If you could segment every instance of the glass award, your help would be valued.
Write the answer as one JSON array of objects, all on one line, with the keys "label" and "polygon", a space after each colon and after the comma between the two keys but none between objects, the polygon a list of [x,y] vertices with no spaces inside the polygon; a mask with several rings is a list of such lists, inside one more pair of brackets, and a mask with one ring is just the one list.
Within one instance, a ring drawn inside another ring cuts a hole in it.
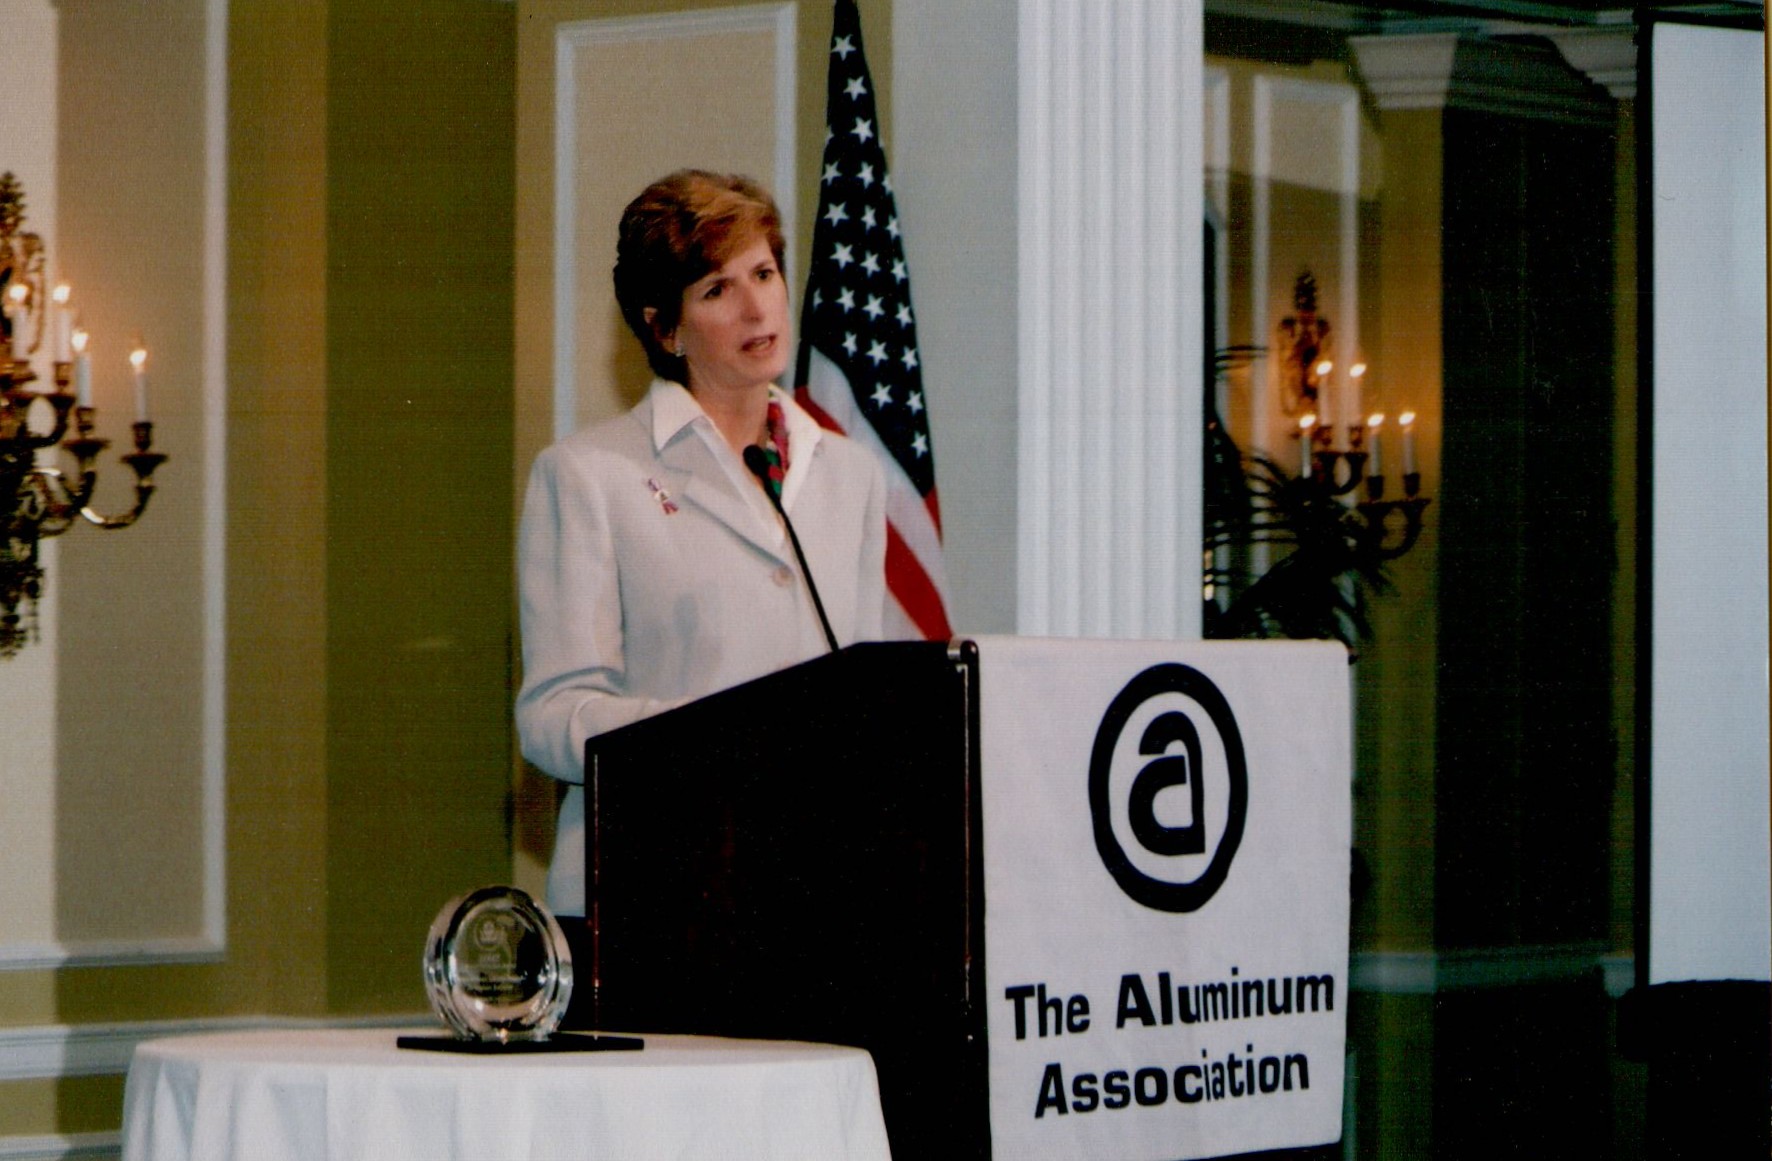
[{"label": "glass award", "polygon": [[564,934],[552,914],[522,890],[506,886],[489,886],[461,895],[444,906],[431,927],[424,957],[424,974],[430,1005],[458,1040],[494,1044],[546,1041],[556,1031],[567,1008],[573,985],[572,963]]}]

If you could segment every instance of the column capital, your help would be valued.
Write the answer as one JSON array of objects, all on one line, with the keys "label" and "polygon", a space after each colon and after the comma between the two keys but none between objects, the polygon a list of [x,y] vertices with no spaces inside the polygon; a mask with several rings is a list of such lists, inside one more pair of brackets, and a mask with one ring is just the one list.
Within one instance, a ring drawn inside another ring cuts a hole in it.
[{"label": "column capital", "polygon": [[1570,65],[1604,88],[1618,101],[1634,99],[1637,85],[1637,47],[1634,26],[1617,26],[1557,29],[1543,33]]},{"label": "column capital", "polygon": [[[1468,109],[1513,116],[1580,124],[1611,125],[1616,115],[1611,102],[1596,86],[1605,82],[1577,71],[1555,43],[1550,30],[1533,26],[1510,26],[1490,31],[1507,33],[1511,38],[1443,32],[1348,38],[1366,83],[1380,109]],[[1608,78],[1616,72],[1611,41],[1570,36],[1569,42],[1583,60],[1605,61]],[[1634,81],[1634,55],[1630,74]]]}]

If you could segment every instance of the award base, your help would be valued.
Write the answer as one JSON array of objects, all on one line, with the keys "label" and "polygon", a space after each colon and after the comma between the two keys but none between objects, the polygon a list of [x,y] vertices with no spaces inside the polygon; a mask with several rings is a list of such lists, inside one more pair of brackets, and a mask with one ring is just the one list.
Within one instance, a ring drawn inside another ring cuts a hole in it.
[{"label": "award base", "polygon": [[643,1039],[639,1037],[561,1032],[542,1040],[513,1040],[509,1041],[466,1039],[443,1036],[399,1036],[395,1044],[402,1049],[449,1052],[491,1056],[571,1052],[616,1051],[637,1051],[643,1049]]}]

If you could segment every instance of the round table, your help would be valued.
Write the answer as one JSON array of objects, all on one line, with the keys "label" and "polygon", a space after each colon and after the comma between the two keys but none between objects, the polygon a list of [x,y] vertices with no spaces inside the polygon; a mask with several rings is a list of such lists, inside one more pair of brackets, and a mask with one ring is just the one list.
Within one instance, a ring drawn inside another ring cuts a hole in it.
[{"label": "round table", "polygon": [[792,1042],[648,1035],[641,1051],[574,1052],[487,1057],[398,1048],[396,1029],[231,1032],[155,1040],[137,1046],[126,1084],[123,1161],[632,1161],[649,1158],[874,1160],[890,1157],[872,1059],[860,1049]]}]

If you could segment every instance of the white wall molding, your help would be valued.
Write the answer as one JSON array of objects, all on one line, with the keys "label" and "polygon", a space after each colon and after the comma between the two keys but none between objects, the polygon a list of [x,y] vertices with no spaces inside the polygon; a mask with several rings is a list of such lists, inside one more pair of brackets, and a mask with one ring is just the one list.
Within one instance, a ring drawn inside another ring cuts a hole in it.
[{"label": "white wall molding", "polygon": [[1350,991],[1395,995],[1432,995],[1450,991],[1500,988],[1573,981],[1598,968],[1602,972],[1605,989],[1613,999],[1623,995],[1634,983],[1634,962],[1630,956],[1611,954],[1598,944],[1573,944],[1512,948],[1486,948],[1452,951],[1356,952],[1350,960]]},{"label": "white wall molding", "polygon": [[[561,23],[555,29],[554,220],[554,287],[553,438],[563,438],[579,426],[576,346],[580,241],[576,236],[578,114],[577,55],[582,47],[749,33],[774,34],[775,158],[772,187],[784,224],[797,222],[795,198],[796,66],[796,5],[788,2],[751,5]],[[611,115],[629,116],[625,109]]]},{"label": "white wall molding", "polygon": [[209,0],[206,6],[205,109],[205,215],[203,233],[204,336],[203,341],[204,506],[202,583],[205,604],[202,685],[204,892],[203,958],[220,957],[227,947],[226,811],[227,647],[226,639],[228,446],[227,315],[228,163],[228,0]]},{"label": "white wall molding", "polygon": [[225,943],[218,937],[205,936],[191,939],[164,939],[29,943],[0,945],[0,971],[50,970],[73,967],[110,967],[220,962],[226,954]]},{"label": "white wall molding", "polygon": [[227,1],[207,0],[204,9],[203,215],[201,241],[201,315],[202,507],[199,549],[202,593],[200,808],[202,812],[201,927],[199,935],[60,943],[35,939],[17,943],[0,942],[0,972],[78,966],[113,966],[214,961],[225,955],[227,936],[226,845],[226,727],[227,331]]},{"label": "white wall molding", "polygon": [[[1350,85],[1258,75],[1253,81],[1251,123],[1253,207],[1252,216],[1251,341],[1259,346],[1276,349],[1272,300],[1277,289],[1289,290],[1298,271],[1273,267],[1271,186],[1276,180],[1317,187],[1337,196],[1336,248],[1329,261],[1312,263],[1320,282],[1335,295],[1334,301],[1319,304],[1334,324],[1334,373],[1323,403],[1326,415],[1338,424],[1350,422],[1357,408],[1347,370],[1362,349],[1360,325],[1359,206],[1361,164],[1361,116],[1359,91]],[[1335,127],[1333,139],[1321,142],[1321,152],[1332,159],[1331,173],[1301,174],[1296,164],[1276,154],[1276,141],[1290,109],[1328,109]],[[1277,375],[1272,359],[1258,354],[1252,363],[1250,447],[1279,457],[1292,431],[1273,431],[1270,422],[1275,406],[1271,397]]]},{"label": "white wall molding", "polygon": [[48,1135],[0,1136],[0,1161],[98,1161],[120,1157],[121,1143],[120,1131]]},{"label": "white wall molding", "polygon": [[1020,0],[1018,35],[1018,549],[1017,631],[1029,635],[1189,638],[1200,634],[1200,505],[1202,366],[1201,310],[1202,124],[1175,111],[1201,109],[1203,57],[1200,3],[1099,5],[1087,0]]},{"label": "white wall molding", "polygon": [[234,1031],[385,1027],[425,1027],[437,1024],[430,1014],[398,1013],[374,1016],[346,1018],[302,1018],[267,1016],[245,1016],[77,1025],[42,1025],[0,1029],[0,1082],[125,1074],[138,1044],[167,1037]]}]

